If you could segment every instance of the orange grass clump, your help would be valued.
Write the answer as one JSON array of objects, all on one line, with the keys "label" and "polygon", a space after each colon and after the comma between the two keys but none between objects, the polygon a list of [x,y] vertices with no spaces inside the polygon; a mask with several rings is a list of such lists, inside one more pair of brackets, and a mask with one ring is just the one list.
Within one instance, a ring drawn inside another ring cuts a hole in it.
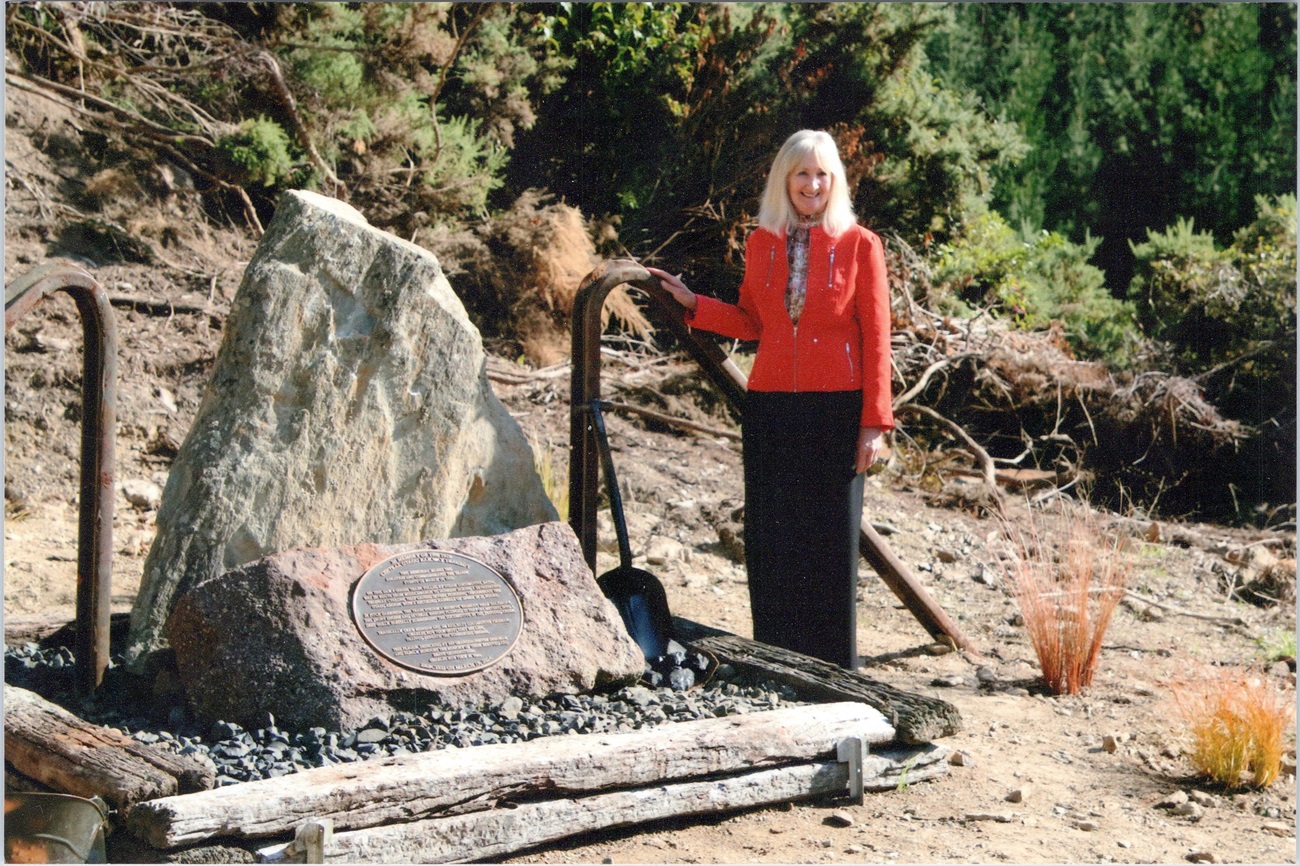
[{"label": "orange grass clump", "polygon": [[1240,670],[1226,669],[1174,684],[1173,692],[1190,740],[1189,758],[1199,773],[1229,788],[1250,784],[1258,788],[1268,787],[1278,777],[1287,737],[1294,719],[1294,697],[1269,680],[1251,676]]},{"label": "orange grass clump", "polygon": [[1121,538],[1106,545],[1091,521],[1062,514],[1067,533],[1065,548],[1059,555],[1044,549],[1036,533],[1030,543],[1022,545],[1021,555],[1013,559],[1016,596],[1028,635],[1037,654],[1045,686],[1055,694],[1076,694],[1091,684],[1099,662],[1103,637],[1116,606],[1123,597],[1129,568],[1121,553]]}]

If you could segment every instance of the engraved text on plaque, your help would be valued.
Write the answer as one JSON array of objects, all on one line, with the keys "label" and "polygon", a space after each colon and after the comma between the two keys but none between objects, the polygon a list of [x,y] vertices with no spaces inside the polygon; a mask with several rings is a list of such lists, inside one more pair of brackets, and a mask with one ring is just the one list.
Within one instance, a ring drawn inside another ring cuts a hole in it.
[{"label": "engraved text on plaque", "polygon": [[523,619],[521,602],[509,583],[498,573],[475,559],[449,551],[422,549],[394,555],[371,567],[355,586],[352,601],[353,618],[363,637],[378,653],[391,662],[422,673],[438,675],[461,675],[484,669],[500,660],[512,649],[520,633]]}]

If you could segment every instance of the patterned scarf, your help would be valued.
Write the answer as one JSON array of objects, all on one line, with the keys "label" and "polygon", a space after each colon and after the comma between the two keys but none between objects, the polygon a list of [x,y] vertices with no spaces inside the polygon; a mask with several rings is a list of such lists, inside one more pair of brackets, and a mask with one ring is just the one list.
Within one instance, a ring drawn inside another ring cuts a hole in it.
[{"label": "patterned scarf", "polygon": [[805,305],[807,285],[807,277],[811,227],[821,223],[821,214],[810,217],[800,217],[796,228],[787,231],[786,245],[788,262],[789,278],[785,294],[785,305],[793,323],[797,325]]}]

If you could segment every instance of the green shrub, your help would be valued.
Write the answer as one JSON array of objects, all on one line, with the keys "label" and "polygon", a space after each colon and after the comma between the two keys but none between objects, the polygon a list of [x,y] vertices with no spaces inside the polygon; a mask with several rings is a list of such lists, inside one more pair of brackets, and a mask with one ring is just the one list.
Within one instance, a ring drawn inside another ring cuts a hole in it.
[{"label": "green shrub", "polygon": [[295,167],[295,161],[291,155],[289,135],[277,124],[263,115],[254,120],[245,120],[233,133],[220,137],[216,142],[216,147],[232,168],[236,183],[257,183],[265,187],[274,186],[291,176]]},{"label": "green shrub", "polygon": [[986,211],[966,221],[955,239],[937,247],[935,261],[940,306],[956,313],[982,307],[1027,329],[1041,328],[1059,322],[1072,348],[1083,357],[1102,358],[1122,367],[1139,339],[1132,305],[1114,298],[1104,287],[1104,274],[1089,262],[1099,241],[1089,238],[1079,245],[1054,232],[1041,232],[1025,240],[996,213]]},{"label": "green shrub", "polygon": [[[1294,404],[1296,313],[1296,197],[1291,195],[1256,198],[1256,221],[1238,230],[1227,249],[1218,248],[1209,232],[1197,232],[1191,220],[1180,220],[1163,232],[1148,231],[1148,241],[1133,246],[1138,268],[1128,291],[1147,333],[1164,344],[1178,373],[1207,378],[1211,399],[1234,416],[1258,423]],[[1211,373],[1231,373],[1214,380]]]}]

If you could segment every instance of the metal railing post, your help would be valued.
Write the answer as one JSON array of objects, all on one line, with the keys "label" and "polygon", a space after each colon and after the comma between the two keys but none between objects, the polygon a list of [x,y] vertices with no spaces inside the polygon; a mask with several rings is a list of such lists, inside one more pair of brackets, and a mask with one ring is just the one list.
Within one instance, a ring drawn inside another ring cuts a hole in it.
[{"label": "metal railing post", "polygon": [[84,335],[82,425],[75,649],[78,685],[84,693],[92,691],[100,684],[109,659],[111,600],[111,570],[117,379],[117,332],[107,294],[91,275],[76,266],[57,262],[39,266],[5,286],[5,332],[48,295],[63,290],[73,297],[82,321]]}]

